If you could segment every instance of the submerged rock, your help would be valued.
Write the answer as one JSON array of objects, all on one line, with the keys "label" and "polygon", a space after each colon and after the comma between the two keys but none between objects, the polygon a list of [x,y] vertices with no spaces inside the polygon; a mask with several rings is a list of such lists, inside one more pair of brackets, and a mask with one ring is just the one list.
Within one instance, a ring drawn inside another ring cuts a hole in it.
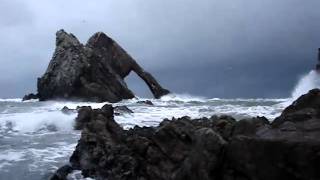
[{"label": "submerged rock", "polygon": [[[259,117],[237,121],[229,116],[213,116],[209,118],[193,119],[186,117],[170,120],[166,119],[157,127],[135,127],[129,130],[125,130],[113,120],[113,106],[106,105],[99,109],[84,108],[79,110],[78,122],[80,122],[83,130],[77,146],[70,159],[72,169],[81,170],[84,176],[98,179],[141,180],[155,179],[160,180],[209,180],[213,179],[224,180],[280,180],[284,179],[303,180],[320,179],[319,169],[320,165],[320,105],[320,90],[313,90],[301,97],[285,110],[271,125],[265,117]],[[307,114],[307,116],[300,115]]]},{"label": "submerged rock", "polygon": [[147,72],[128,54],[114,41],[102,32],[95,33],[88,41],[86,45],[81,44],[73,34],[68,34],[63,30],[56,32],[56,49],[48,67],[44,75],[38,79],[38,96],[41,101],[53,99],[77,99],[88,101],[102,101],[117,102],[126,99],[130,99],[135,96],[127,86],[124,79],[132,70],[141,78],[145,81],[156,99],[170,92],[160,86],[160,85],[151,74]]},{"label": "submerged rock", "polygon": [[68,115],[76,112],[76,109],[71,109],[66,106],[64,106],[61,110],[61,112]]},{"label": "submerged rock", "polygon": [[39,98],[38,94],[35,94],[31,93],[26,95],[25,95],[22,100],[23,101],[35,99],[38,99]]},{"label": "submerged rock", "polygon": [[66,165],[64,166],[63,166],[56,171],[52,176],[50,179],[53,180],[67,180],[67,178],[68,174],[72,172],[73,170],[73,169],[70,165]]},{"label": "submerged rock", "polygon": [[153,105],[155,105],[151,102],[153,101],[147,100],[143,101],[139,101],[136,103],[140,104]]},{"label": "submerged rock", "polygon": [[133,111],[126,106],[115,106],[114,109],[114,113],[115,115],[128,114],[135,113]]}]

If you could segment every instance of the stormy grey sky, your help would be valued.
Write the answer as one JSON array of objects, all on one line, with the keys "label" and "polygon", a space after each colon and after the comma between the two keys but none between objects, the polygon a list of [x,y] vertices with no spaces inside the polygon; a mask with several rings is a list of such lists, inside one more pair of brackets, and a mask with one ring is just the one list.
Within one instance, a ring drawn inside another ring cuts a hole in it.
[{"label": "stormy grey sky", "polygon": [[[43,74],[49,62],[54,50],[55,40],[55,32],[62,28],[76,35],[84,43],[95,31],[103,31],[118,42],[125,49],[147,70],[156,76],[165,87],[176,93],[186,93],[209,97],[287,97],[300,76],[310,70],[316,62],[317,49],[320,45],[320,0],[314,0],[205,0],[92,0],[88,1],[80,0],[0,0],[0,98],[20,97],[36,90],[36,78]],[[133,75],[128,78],[129,87],[140,96],[149,96],[148,88]]]}]

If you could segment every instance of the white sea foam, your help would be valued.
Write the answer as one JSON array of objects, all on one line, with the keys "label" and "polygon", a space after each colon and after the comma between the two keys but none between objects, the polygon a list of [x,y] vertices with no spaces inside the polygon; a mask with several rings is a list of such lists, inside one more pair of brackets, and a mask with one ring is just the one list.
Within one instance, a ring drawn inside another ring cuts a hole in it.
[{"label": "white sea foam", "polygon": [[316,88],[320,88],[320,73],[314,70],[312,70],[312,71],[302,77],[297,84],[293,92],[292,93],[292,99],[294,100],[301,96],[301,95],[305,94],[310,90]]},{"label": "white sea foam", "polygon": [[9,114],[1,114],[0,117],[0,125],[1,131],[15,131],[25,133],[36,132],[42,130],[47,129],[65,131],[72,131],[73,129],[74,118],[76,117],[76,114],[74,114],[66,115],[59,111],[42,111],[40,112],[15,113]]},{"label": "white sea foam", "polygon": [[67,176],[67,180],[95,180],[92,178],[84,178],[81,173],[83,173],[81,171],[77,170],[74,171]]},{"label": "white sea foam", "polygon": [[170,119],[173,117],[177,118],[187,116],[194,118],[209,117],[213,115],[223,115],[225,114],[234,116],[237,118],[242,118],[252,116],[252,117],[259,116],[265,116],[271,120],[276,117],[279,116],[281,111],[283,110],[284,106],[280,103],[281,104],[267,105],[246,106],[240,105],[230,105],[230,104],[214,106],[207,105],[187,106],[146,106],[142,107],[136,106],[128,107],[135,112],[132,114],[125,114],[121,116],[116,116],[115,120],[125,128],[130,128],[136,125],[141,126],[157,126],[165,117]]},{"label": "white sea foam", "polygon": [[[30,147],[29,148],[30,144],[24,144],[18,149],[9,149],[1,151],[0,158],[0,173],[5,170],[5,172],[9,170],[13,167],[17,165],[23,163],[26,167],[23,169],[28,169],[29,173],[34,171],[39,172],[39,171],[43,172],[47,172],[49,170],[55,171],[62,164],[60,162],[67,163],[68,159],[74,150],[76,146],[76,142],[72,143],[68,142],[51,142],[53,143],[46,142],[51,145],[46,147],[44,146],[39,146],[35,145],[35,147]],[[28,136],[24,138],[29,138]],[[78,136],[80,135],[75,135]]]},{"label": "white sea foam", "polygon": [[68,161],[64,158],[71,156],[71,155],[74,150],[76,146],[76,143],[69,144],[66,142],[58,142],[52,144],[53,145],[52,147],[42,148],[29,148],[27,151],[28,155],[32,157],[31,163],[29,163],[29,171],[39,171],[39,167],[46,167],[50,166],[50,169],[56,170],[58,167],[55,166],[55,164],[62,160],[66,160],[65,163]]},{"label": "white sea foam", "polygon": [[100,108],[107,103],[78,102],[61,101],[33,102],[22,102],[17,99],[13,100],[3,99],[3,103],[14,103],[6,106],[7,109],[3,110],[0,114],[0,133],[6,132],[7,133],[13,132],[18,133],[30,133],[42,131],[44,132],[48,130],[51,131],[73,131],[74,120],[77,115],[76,113],[66,114],[62,113],[61,110],[66,105],[68,108],[75,109],[79,106],[90,106],[93,108]]},{"label": "white sea foam", "polygon": [[245,102],[283,102],[289,100],[289,98],[236,98],[232,99],[216,98],[207,99],[210,101],[217,101],[234,102],[242,102],[240,101]]},{"label": "white sea foam", "polygon": [[9,99],[0,99],[0,102],[22,102],[22,99],[20,98],[13,98]]},{"label": "white sea foam", "polygon": [[[217,114],[226,114],[238,116],[265,116],[271,119],[278,115],[283,108],[281,105],[256,105],[253,103],[262,103],[272,101],[275,103],[285,101],[285,99],[220,99],[218,98],[206,100],[205,98],[187,95],[170,94],[159,99],[161,100],[137,98],[122,101],[113,105],[126,105],[135,112],[132,114],[125,114],[120,116],[116,116],[115,120],[126,128],[134,127],[134,125],[145,126],[156,126],[165,118],[188,116],[193,118],[208,117]],[[43,130],[73,131],[73,126],[76,113],[73,113],[69,115],[63,114],[60,110],[65,106],[74,109],[78,106],[90,106],[93,108],[100,108],[107,103],[78,102],[49,101],[47,102],[42,102],[41,105],[33,106],[20,113],[8,113],[0,114],[0,131],[8,131],[8,130],[25,133],[36,132]],[[149,106],[142,104],[137,104],[136,102],[142,100],[151,100],[156,106]]]},{"label": "white sea foam", "polygon": [[64,106],[66,106],[71,109],[75,109],[79,106],[90,106],[95,109],[97,108],[101,108],[102,106],[106,104],[111,104],[106,102],[102,103],[85,102],[76,102],[64,101],[66,102],[60,101],[52,101],[49,108],[52,109],[57,109],[61,110]]},{"label": "white sea foam", "polygon": [[13,150],[9,150],[11,151],[7,151],[1,152],[0,157],[0,161],[21,161],[25,159],[23,158],[25,154],[22,152],[17,152]]},{"label": "white sea foam", "polygon": [[8,150],[2,151],[0,155],[0,170],[6,167],[10,166],[14,163],[25,160],[25,153],[23,152],[10,149]]},{"label": "white sea foam", "polygon": [[172,93],[161,97],[160,100],[163,101],[172,101],[189,102],[204,102],[207,100],[203,97],[198,96],[194,96],[187,94],[176,94]]}]

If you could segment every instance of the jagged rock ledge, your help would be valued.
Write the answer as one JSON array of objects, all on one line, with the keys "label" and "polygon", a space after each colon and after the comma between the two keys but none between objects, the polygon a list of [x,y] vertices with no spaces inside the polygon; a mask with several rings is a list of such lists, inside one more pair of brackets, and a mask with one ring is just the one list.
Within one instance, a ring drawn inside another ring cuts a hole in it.
[{"label": "jagged rock ledge", "polygon": [[70,159],[70,164],[59,169],[52,179],[64,179],[66,175],[73,170],[81,170],[84,176],[99,179],[122,180],[252,180],[281,180],[285,179],[296,180],[313,180],[320,179],[319,169],[320,165],[320,90],[316,89],[304,95],[283,111],[283,113],[271,123],[265,117],[260,117],[238,121],[229,116],[214,116],[210,118],[192,119],[188,117],[163,121],[158,127],[135,127],[129,130],[122,129],[113,119],[113,106],[106,105],[100,109],[85,108],[79,111],[77,120],[78,128],[83,129],[81,137],[75,150]]},{"label": "jagged rock ledge", "polygon": [[26,95],[23,100],[38,98],[40,101],[54,99],[66,99],[77,100],[94,101],[103,102],[101,101],[117,102],[126,99],[130,99],[134,97],[133,93],[127,86],[124,79],[132,70],[141,78],[145,81],[155,98],[158,98],[169,93],[169,91],[161,86],[151,74],[147,72],[123,49],[112,39],[102,32],[95,33],[88,41],[85,45],[81,44],[77,38],[72,34],[68,34],[63,30],[59,30],[56,34],[56,48],[51,61],[44,75],[38,79],[37,87],[38,93]]}]

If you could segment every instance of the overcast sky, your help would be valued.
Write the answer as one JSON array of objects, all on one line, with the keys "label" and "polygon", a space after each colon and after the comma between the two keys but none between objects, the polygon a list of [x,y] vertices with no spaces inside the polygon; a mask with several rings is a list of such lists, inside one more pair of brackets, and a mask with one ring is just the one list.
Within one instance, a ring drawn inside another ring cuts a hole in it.
[{"label": "overcast sky", "polygon": [[[36,91],[36,79],[43,74],[51,58],[55,43],[55,32],[62,28],[74,34],[84,43],[94,32],[103,31],[118,42],[125,49],[147,70],[156,76],[165,87],[176,93],[186,93],[208,97],[287,97],[301,75],[308,72],[316,64],[317,49],[320,45],[320,0],[314,0],[198,0],[85,0],[0,0],[0,97],[4,98],[15,97],[20,97],[27,93]],[[134,76],[129,76],[128,81],[129,86],[140,96],[146,96],[150,95],[146,86]]]}]

